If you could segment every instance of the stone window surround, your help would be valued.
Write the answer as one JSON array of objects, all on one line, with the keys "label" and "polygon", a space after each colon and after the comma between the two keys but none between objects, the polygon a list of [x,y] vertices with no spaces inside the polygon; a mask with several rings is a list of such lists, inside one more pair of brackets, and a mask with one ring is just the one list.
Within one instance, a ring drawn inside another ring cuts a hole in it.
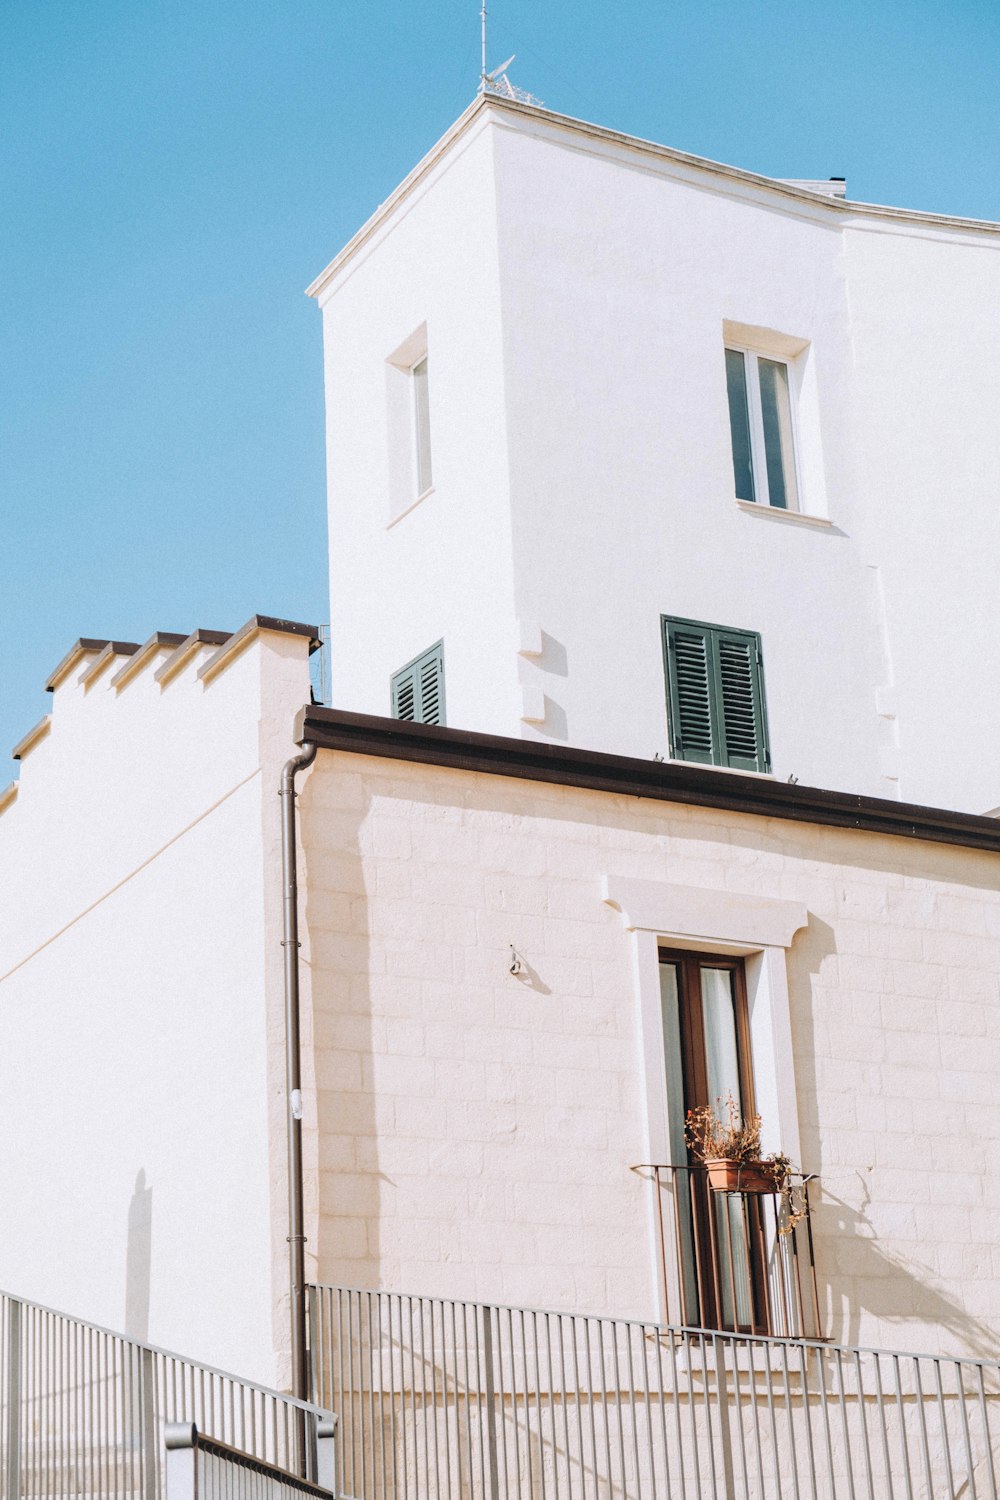
[{"label": "stone window surround", "polygon": [[[631,933],[639,1010],[640,1074],[646,1132],[643,1161],[669,1163],[668,1105],[661,1004],[659,948],[665,946],[744,957],[756,1099],[763,1122],[764,1151],[784,1151],[796,1165],[802,1167],[796,1098],[786,962],[786,952],[798,931],[808,924],[808,912],[803,903],[647,880],[608,876],[603,879],[602,901],[620,913],[626,930]],[[660,1287],[662,1317],[678,1289],[662,1287],[654,1185],[651,1181],[649,1228],[653,1285]]]}]

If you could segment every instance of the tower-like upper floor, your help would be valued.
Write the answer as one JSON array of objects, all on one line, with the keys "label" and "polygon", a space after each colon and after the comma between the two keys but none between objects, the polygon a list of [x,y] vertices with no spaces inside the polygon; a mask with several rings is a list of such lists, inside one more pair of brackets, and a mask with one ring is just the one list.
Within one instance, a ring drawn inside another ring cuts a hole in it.
[{"label": "tower-like upper floor", "polygon": [[838,789],[984,811],[1000,802],[1000,777],[984,748],[1000,738],[994,559],[1000,549],[1000,226],[853,203],[816,187],[764,178],[488,95],[473,104],[311,286],[324,314],[328,422],[334,706],[636,755],[695,759]]}]

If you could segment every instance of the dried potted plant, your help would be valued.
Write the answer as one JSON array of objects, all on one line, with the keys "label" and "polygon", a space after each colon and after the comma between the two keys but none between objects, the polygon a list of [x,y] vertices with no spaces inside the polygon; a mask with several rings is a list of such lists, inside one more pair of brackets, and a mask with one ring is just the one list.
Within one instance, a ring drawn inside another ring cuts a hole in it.
[{"label": "dried potted plant", "polygon": [[693,1153],[707,1168],[709,1186],[716,1191],[736,1191],[752,1193],[774,1193],[786,1190],[791,1170],[789,1159],[777,1153],[765,1158],[761,1152],[761,1117],[755,1114],[744,1119],[731,1093],[725,1099],[716,1101],[717,1108],[707,1105],[688,1111],[685,1130],[686,1139]]}]

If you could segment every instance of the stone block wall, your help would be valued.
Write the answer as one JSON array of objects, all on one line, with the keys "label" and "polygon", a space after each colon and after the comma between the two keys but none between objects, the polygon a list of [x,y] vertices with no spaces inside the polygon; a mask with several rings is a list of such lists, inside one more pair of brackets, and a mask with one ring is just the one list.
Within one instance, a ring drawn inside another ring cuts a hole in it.
[{"label": "stone block wall", "polygon": [[[306,960],[311,989],[315,1109],[309,1121],[313,1169],[312,1271],[322,1281],[614,1314],[654,1317],[660,1293],[647,1190],[629,1167],[645,1159],[647,1120],[633,936],[601,897],[605,877],[623,877],[804,903],[809,919],[788,950],[787,972],[802,1168],[820,1175],[814,1222],[823,1329],[831,1338],[944,1352],[995,1353],[1000,1322],[1000,1107],[994,1097],[1000,1057],[1000,866],[992,855],[948,846],[366,757],[323,752],[304,789],[301,823],[307,873]],[[511,946],[521,958],[521,974],[509,973]]]}]

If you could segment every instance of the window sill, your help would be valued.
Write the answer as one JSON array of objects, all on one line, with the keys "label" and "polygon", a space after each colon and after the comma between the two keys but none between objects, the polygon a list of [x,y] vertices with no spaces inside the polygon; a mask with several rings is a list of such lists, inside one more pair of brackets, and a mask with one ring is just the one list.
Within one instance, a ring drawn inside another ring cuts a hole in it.
[{"label": "window sill", "polygon": [[754,513],[767,516],[775,520],[825,529],[833,529],[833,523],[828,519],[820,516],[769,506],[761,505],[755,502],[737,499],[735,503],[739,509],[747,513]]},{"label": "window sill", "polygon": [[756,771],[724,765],[698,761],[690,761],[668,753],[667,763],[682,765],[698,766],[707,770],[715,771],[739,777],[752,777],[756,779],[768,779],[774,781],[779,780],[774,772]]},{"label": "window sill", "polygon": [[386,530],[390,529],[410,513],[426,499],[435,493],[434,486],[431,486],[420,494],[411,502],[390,519],[386,524]]}]

